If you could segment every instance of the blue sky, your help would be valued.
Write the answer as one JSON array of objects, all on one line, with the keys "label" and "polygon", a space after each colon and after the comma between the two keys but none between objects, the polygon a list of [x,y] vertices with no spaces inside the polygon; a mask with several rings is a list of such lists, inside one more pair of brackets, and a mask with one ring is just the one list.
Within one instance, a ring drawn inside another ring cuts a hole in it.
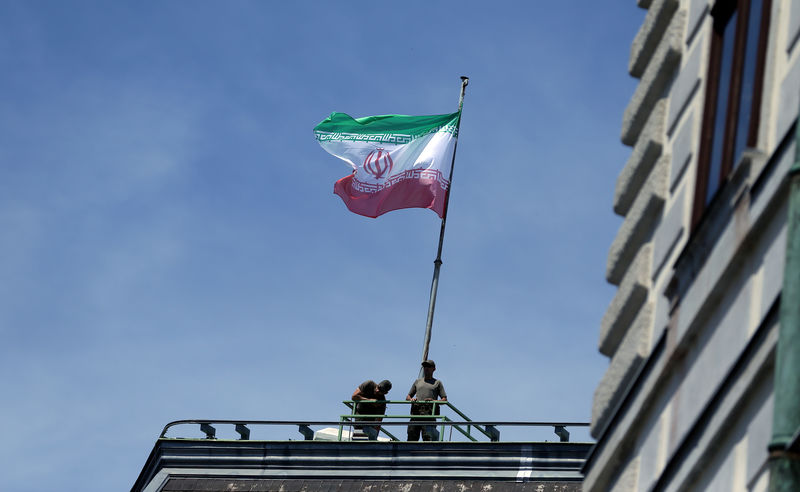
[{"label": "blue sky", "polygon": [[401,210],[374,220],[351,214],[332,192],[334,181],[350,172],[346,164],[327,154],[313,139],[312,128],[334,110],[352,115],[449,113],[457,109],[460,75],[469,75],[451,197],[431,351],[451,401],[474,420],[589,421],[593,391],[608,363],[596,350],[600,321],[615,289],[604,281],[606,254],[622,220],[611,211],[615,179],[631,151],[618,141],[622,114],[637,82],[626,73],[630,44],[645,15],[632,1],[420,2],[62,2],[54,1],[5,1],[0,4],[0,383],[3,392],[0,490],[127,490],[133,483],[164,424],[180,418],[336,420],[353,389],[366,378],[393,380],[392,399],[402,399],[418,372],[440,219],[429,210]]}]

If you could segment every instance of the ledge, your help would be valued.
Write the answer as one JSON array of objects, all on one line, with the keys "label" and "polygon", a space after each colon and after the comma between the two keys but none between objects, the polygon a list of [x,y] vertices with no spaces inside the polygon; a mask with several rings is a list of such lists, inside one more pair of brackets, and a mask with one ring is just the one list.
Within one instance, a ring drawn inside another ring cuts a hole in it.
[{"label": "ledge", "polygon": [[644,21],[632,44],[629,65],[629,73],[636,78],[641,77],[658,44],[667,28],[673,15],[678,10],[679,0],[654,0],[650,6]]},{"label": "ledge", "polygon": [[614,201],[614,212],[622,216],[626,215],[655,163],[660,156],[663,148],[665,136],[665,116],[667,101],[664,97],[657,102],[625,166],[617,178]]},{"label": "ledge", "polygon": [[653,55],[635,92],[624,113],[622,126],[621,139],[623,143],[630,146],[634,145],[639,136],[648,117],[658,99],[664,95],[675,71],[680,64],[683,47],[681,40],[686,17],[685,12],[680,11],[672,18],[666,34]]},{"label": "ledge", "polygon": [[[455,487],[462,481],[489,481],[491,486],[503,483],[521,485],[556,484],[567,490],[579,490],[581,475],[580,471],[592,443],[552,442],[539,443],[523,442],[388,442],[372,441],[350,442],[318,441],[231,441],[211,439],[159,439],[131,491],[176,490],[162,486],[173,480],[194,479],[192,484],[213,485],[222,488],[197,488],[188,490],[235,490],[215,480],[223,479],[238,486],[267,485],[267,481],[283,480],[306,481],[325,480],[324,486],[307,490],[332,490],[328,486],[343,481],[358,483],[373,481],[390,482],[392,486],[436,480]],[[518,487],[513,490],[534,490]]]},{"label": "ledge", "polygon": [[661,211],[666,199],[668,184],[667,176],[670,160],[670,154],[664,154],[652,170],[646,184],[639,194],[622,224],[610,248],[606,272],[606,277],[609,282],[615,285],[619,285],[626,271],[643,243],[647,241],[661,216]]},{"label": "ledge", "polygon": [[162,492],[220,492],[243,491],[322,492],[393,492],[457,490],[461,492],[581,492],[581,482],[573,481],[569,482],[545,480],[525,481],[504,481],[488,479],[454,481],[437,479],[421,480],[401,480],[376,478],[354,479],[319,478],[311,479],[285,478],[270,479],[260,478],[224,478],[210,477],[204,478],[170,477],[164,485]]}]

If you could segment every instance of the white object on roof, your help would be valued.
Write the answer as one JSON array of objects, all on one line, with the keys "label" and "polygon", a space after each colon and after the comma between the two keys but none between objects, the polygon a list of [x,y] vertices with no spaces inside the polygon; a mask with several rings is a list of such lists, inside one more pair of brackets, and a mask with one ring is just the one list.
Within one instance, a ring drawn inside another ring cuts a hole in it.
[{"label": "white object on roof", "polygon": [[[338,440],[339,432],[339,427],[326,427],[314,432],[314,440],[334,441]],[[367,440],[367,437],[361,432],[355,432],[351,433],[349,430],[343,429],[341,441],[362,440]],[[389,437],[379,436],[377,441],[390,441]]]}]

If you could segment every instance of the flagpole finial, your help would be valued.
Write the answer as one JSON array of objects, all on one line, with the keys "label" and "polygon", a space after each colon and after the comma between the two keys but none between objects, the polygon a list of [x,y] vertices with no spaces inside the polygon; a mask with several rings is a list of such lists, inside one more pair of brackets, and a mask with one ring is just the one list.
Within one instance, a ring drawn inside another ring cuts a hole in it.
[{"label": "flagpole finial", "polygon": [[463,102],[465,93],[466,86],[467,86],[469,81],[469,77],[461,75],[463,76],[460,77],[462,82],[461,85],[458,110],[461,112],[463,106]]}]

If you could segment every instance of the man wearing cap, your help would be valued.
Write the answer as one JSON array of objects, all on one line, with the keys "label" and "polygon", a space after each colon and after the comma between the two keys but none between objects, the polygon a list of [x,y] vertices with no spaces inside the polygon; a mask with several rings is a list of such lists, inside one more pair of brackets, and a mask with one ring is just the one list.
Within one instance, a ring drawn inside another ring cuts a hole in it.
[{"label": "man wearing cap", "polygon": [[[372,415],[381,415],[385,413],[386,407],[385,395],[389,392],[392,387],[392,383],[388,380],[384,380],[377,384],[371,380],[367,380],[357,387],[351,398],[353,401],[363,401],[363,403],[357,403],[355,409],[355,414]],[[361,429],[369,436],[370,440],[376,440],[380,429],[380,425],[376,426],[355,426],[356,429]],[[383,418],[357,418],[356,421],[380,422]]]},{"label": "man wearing cap", "polygon": [[[407,401],[412,401],[411,410],[411,415],[439,415],[439,405],[434,405],[430,403],[416,403],[422,401],[447,401],[447,396],[445,390],[441,381],[432,377],[436,368],[434,360],[423,360],[422,365],[424,376],[416,380],[413,384],[406,398]],[[421,433],[423,441],[431,441],[434,437],[435,427],[432,425],[409,425],[407,434],[408,436],[408,441],[418,441]],[[421,421],[432,421],[436,419],[431,417],[423,418],[419,417],[410,419],[412,422]]]}]

